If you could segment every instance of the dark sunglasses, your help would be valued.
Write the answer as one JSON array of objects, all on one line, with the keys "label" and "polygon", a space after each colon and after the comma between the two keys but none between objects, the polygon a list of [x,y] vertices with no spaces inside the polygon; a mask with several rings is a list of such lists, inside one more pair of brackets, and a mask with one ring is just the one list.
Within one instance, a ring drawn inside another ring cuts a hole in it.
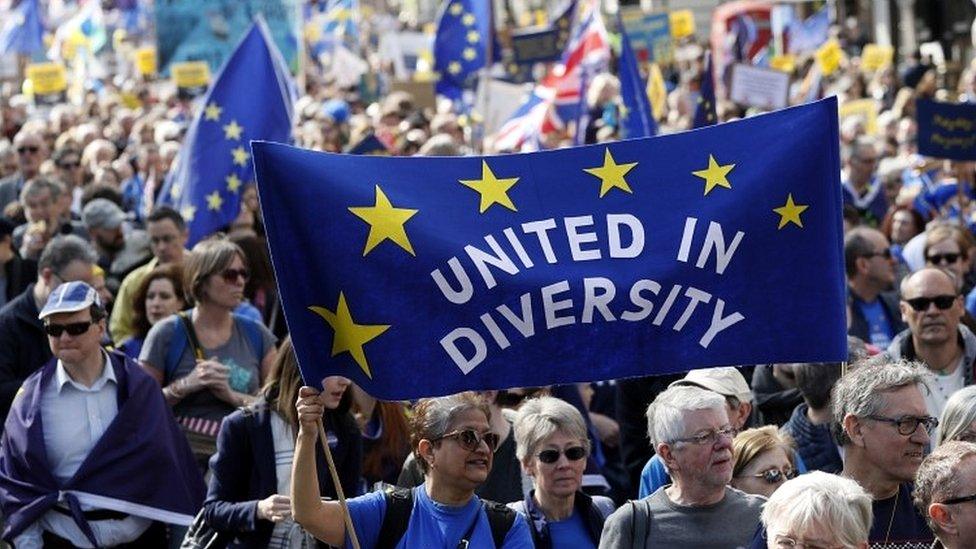
[{"label": "dark sunglasses", "polygon": [[784,480],[794,479],[797,475],[797,473],[793,468],[788,468],[785,472],[778,469],[772,469],[751,475],[746,475],[749,477],[760,478],[769,484],[777,484]]},{"label": "dark sunglasses", "polygon": [[31,145],[29,146],[21,146],[16,149],[19,154],[24,154],[28,152],[32,154],[36,154],[40,151],[40,147]]},{"label": "dark sunglasses", "polygon": [[862,257],[867,258],[871,258],[875,257],[880,256],[886,259],[891,259],[892,255],[891,250],[886,248],[881,251],[863,254]]},{"label": "dark sunglasses", "polygon": [[95,322],[96,321],[90,320],[89,321],[66,324],[57,324],[51,323],[45,324],[44,329],[48,335],[56,338],[60,337],[65,332],[71,336],[78,336],[86,333]]},{"label": "dark sunglasses", "polygon": [[461,447],[469,452],[473,452],[478,450],[483,440],[492,452],[496,450],[499,443],[499,435],[492,432],[482,434],[472,429],[465,429],[453,431],[432,439],[432,443],[447,438],[452,438],[456,440]]},{"label": "dark sunglasses", "polygon": [[946,310],[952,307],[957,297],[953,295],[938,295],[940,296],[926,297],[921,297],[903,300],[911,306],[915,311],[922,312],[927,311],[933,302],[939,310]]},{"label": "dark sunglasses", "polygon": [[585,448],[581,446],[575,446],[563,450],[551,449],[543,450],[536,455],[540,462],[547,464],[552,464],[557,462],[562,454],[570,461],[577,461],[586,457],[587,452]]},{"label": "dark sunglasses", "polygon": [[962,254],[958,253],[946,253],[944,254],[935,254],[931,255],[926,258],[929,263],[935,265],[948,264],[953,264],[960,258]]},{"label": "dark sunglasses", "polygon": [[240,277],[245,282],[247,282],[249,278],[249,271],[246,269],[233,269],[229,268],[222,271],[220,275],[226,282],[231,283],[236,282]]}]

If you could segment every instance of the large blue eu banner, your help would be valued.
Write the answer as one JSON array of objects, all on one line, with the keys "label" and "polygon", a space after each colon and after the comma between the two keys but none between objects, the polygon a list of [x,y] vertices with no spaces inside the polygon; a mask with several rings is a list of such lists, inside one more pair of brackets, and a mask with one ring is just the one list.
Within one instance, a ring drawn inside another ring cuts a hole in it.
[{"label": "large blue eu banner", "polygon": [[252,143],[260,196],[280,292],[305,379],[311,383],[333,373],[350,377],[376,398],[403,399],[475,389],[529,386],[667,373],[718,365],[844,360],[846,356],[844,279],[836,99],[828,100],[686,133],[535,153],[486,157],[400,158],[325,154],[267,142]]}]

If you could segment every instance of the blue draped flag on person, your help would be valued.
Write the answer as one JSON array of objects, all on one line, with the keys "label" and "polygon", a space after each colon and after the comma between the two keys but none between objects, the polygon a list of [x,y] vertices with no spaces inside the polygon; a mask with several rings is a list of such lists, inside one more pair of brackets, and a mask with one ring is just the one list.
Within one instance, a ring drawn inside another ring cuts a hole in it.
[{"label": "blue draped flag on person", "polygon": [[621,34],[621,53],[619,63],[619,74],[623,107],[621,114],[621,133],[623,137],[628,138],[648,137],[656,135],[657,127],[647,92],[647,86],[640,74],[636,55],[631,45],[629,38],[618,13],[618,24]]},{"label": "blue draped flag on person", "polygon": [[44,30],[43,22],[39,12],[37,0],[23,0],[7,14],[6,20],[0,29],[0,56],[12,53],[27,56],[44,52],[43,36]]},{"label": "blue draped flag on person", "polygon": [[320,153],[267,142],[252,143],[259,194],[282,301],[306,382],[316,383],[328,374],[348,376],[374,397],[398,400],[475,389],[532,386],[661,374],[719,365],[846,360],[847,349],[837,102],[832,99],[690,132],[535,153],[480,157],[372,157]]},{"label": "blue draped flag on person", "polygon": [[452,0],[445,3],[439,17],[433,50],[434,58],[434,70],[441,74],[436,86],[436,92],[453,100],[459,100],[464,89],[472,87],[477,72],[487,64],[488,41],[492,30],[490,0]]},{"label": "blue draped flag on person", "polygon": [[239,215],[241,197],[244,185],[253,180],[253,171],[248,144],[249,140],[262,139],[284,142],[290,141],[292,110],[296,89],[285,62],[277,49],[263,20],[259,17],[227,60],[204,97],[203,107],[193,120],[173,168],[161,192],[159,202],[173,206],[184,216],[189,230],[189,245],[227,226]]}]

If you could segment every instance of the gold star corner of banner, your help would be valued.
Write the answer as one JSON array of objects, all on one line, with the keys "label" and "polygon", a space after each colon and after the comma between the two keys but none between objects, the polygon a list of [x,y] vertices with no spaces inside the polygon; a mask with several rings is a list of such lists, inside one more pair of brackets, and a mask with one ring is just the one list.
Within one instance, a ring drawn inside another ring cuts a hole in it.
[{"label": "gold star corner of banner", "polygon": [[225,179],[227,186],[228,191],[234,193],[238,193],[242,183],[241,179],[235,174],[229,174]]},{"label": "gold star corner of banner", "polygon": [[226,140],[240,140],[244,128],[238,124],[236,120],[231,120],[230,124],[224,125],[223,128],[225,135]]},{"label": "gold star corner of banner", "polygon": [[637,162],[617,164],[613,157],[608,146],[605,150],[603,165],[592,168],[586,168],[582,171],[601,179],[600,198],[603,198],[611,189],[616,188],[628,193],[633,193],[624,176],[638,164]]},{"label": "gold star corner of banner", "polygon": [[223,204],[223,199],[218,191],[214,189],[214,191],[206,196],[208,210],[219,211]]},{"label": "gold star corner of banner", "polygon": [[210,102],[204,109],[204,116],[205,120],[214,121],[218,121],[222,112],[222,108],[214,102]]},{"label": "gold star corner of banner", "polygon": [[507,193],[518,181],[520,177],[504,178],[497,178],[485,160],[482,160],[482,174],[481,179],[471,180],[458,180],[461,184],[474,190],[480,194],[479,213],[485,213],[493,204],[499,204],[514,212],[518,210]]},{"label": "gold star corner of banner", "polygon": [[372,340],[384,333],[391,325],[371,325],[355,323],[343,292],[340,292],[336,310],[332,311],[326,308],[317,306],[309,306],[310,310],[322,317],[333,330],[334,334],[331,356],[334,357],[344,352],[348,352],[367,376],[372,380],[372,373],[367,361],[363,347]]},{"label": "gold star corner of banner", "polygon": [[369,232],[363,253],[364,257],[378,245],[385,240],[390,240],[412,255],[416,255],[406,232],[405,223],[420,210],[394,207],[379,185],[375,185],[375,201],[373,206],[347,208],[351,213],[366,222],[370,227]]},{"label": "gold star corner of banner", "polygon": [[233,164],[241,166],[246,166],[250,155],[243,146],[239,146],[231,150],[231,153],[233,157]]},{"label": "gold star corner of banner", "polygon": [[779,231],[787,225],[791,223],[803,229],[801,217],[802,213],[809,208],[809,205],[796,204],[790,192],[784,205],[772,210],[781,217],[777,226]]},{"label": "gold star corner of banner", "polygon": [[730,164],[720,165],[716,160],[713,155],[709,154],[708,163],[708,168],[692,172],[696,176],[705,180],[704,196],[707,196],[715,187],[723,187],[729,189],[733,189],[727,177],[729,173],[736,165]]}]

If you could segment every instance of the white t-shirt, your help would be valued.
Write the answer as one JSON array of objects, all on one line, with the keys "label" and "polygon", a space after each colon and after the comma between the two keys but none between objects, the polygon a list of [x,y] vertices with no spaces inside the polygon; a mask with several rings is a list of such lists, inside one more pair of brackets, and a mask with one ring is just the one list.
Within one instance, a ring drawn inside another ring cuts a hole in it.
[{"label": "white t-shirt", "polygon": [[929,414],[936,418],[940,418],[950,396],[965,386],[965,380],[964,375],[966,366],[962,363],[965,357],[961,356],[959,360],[956,364],[953,373],[946,375],[941,375],[937,372],[929,369],[930,374],[928,377],[927,384],[930,390],[923,392]]}]

